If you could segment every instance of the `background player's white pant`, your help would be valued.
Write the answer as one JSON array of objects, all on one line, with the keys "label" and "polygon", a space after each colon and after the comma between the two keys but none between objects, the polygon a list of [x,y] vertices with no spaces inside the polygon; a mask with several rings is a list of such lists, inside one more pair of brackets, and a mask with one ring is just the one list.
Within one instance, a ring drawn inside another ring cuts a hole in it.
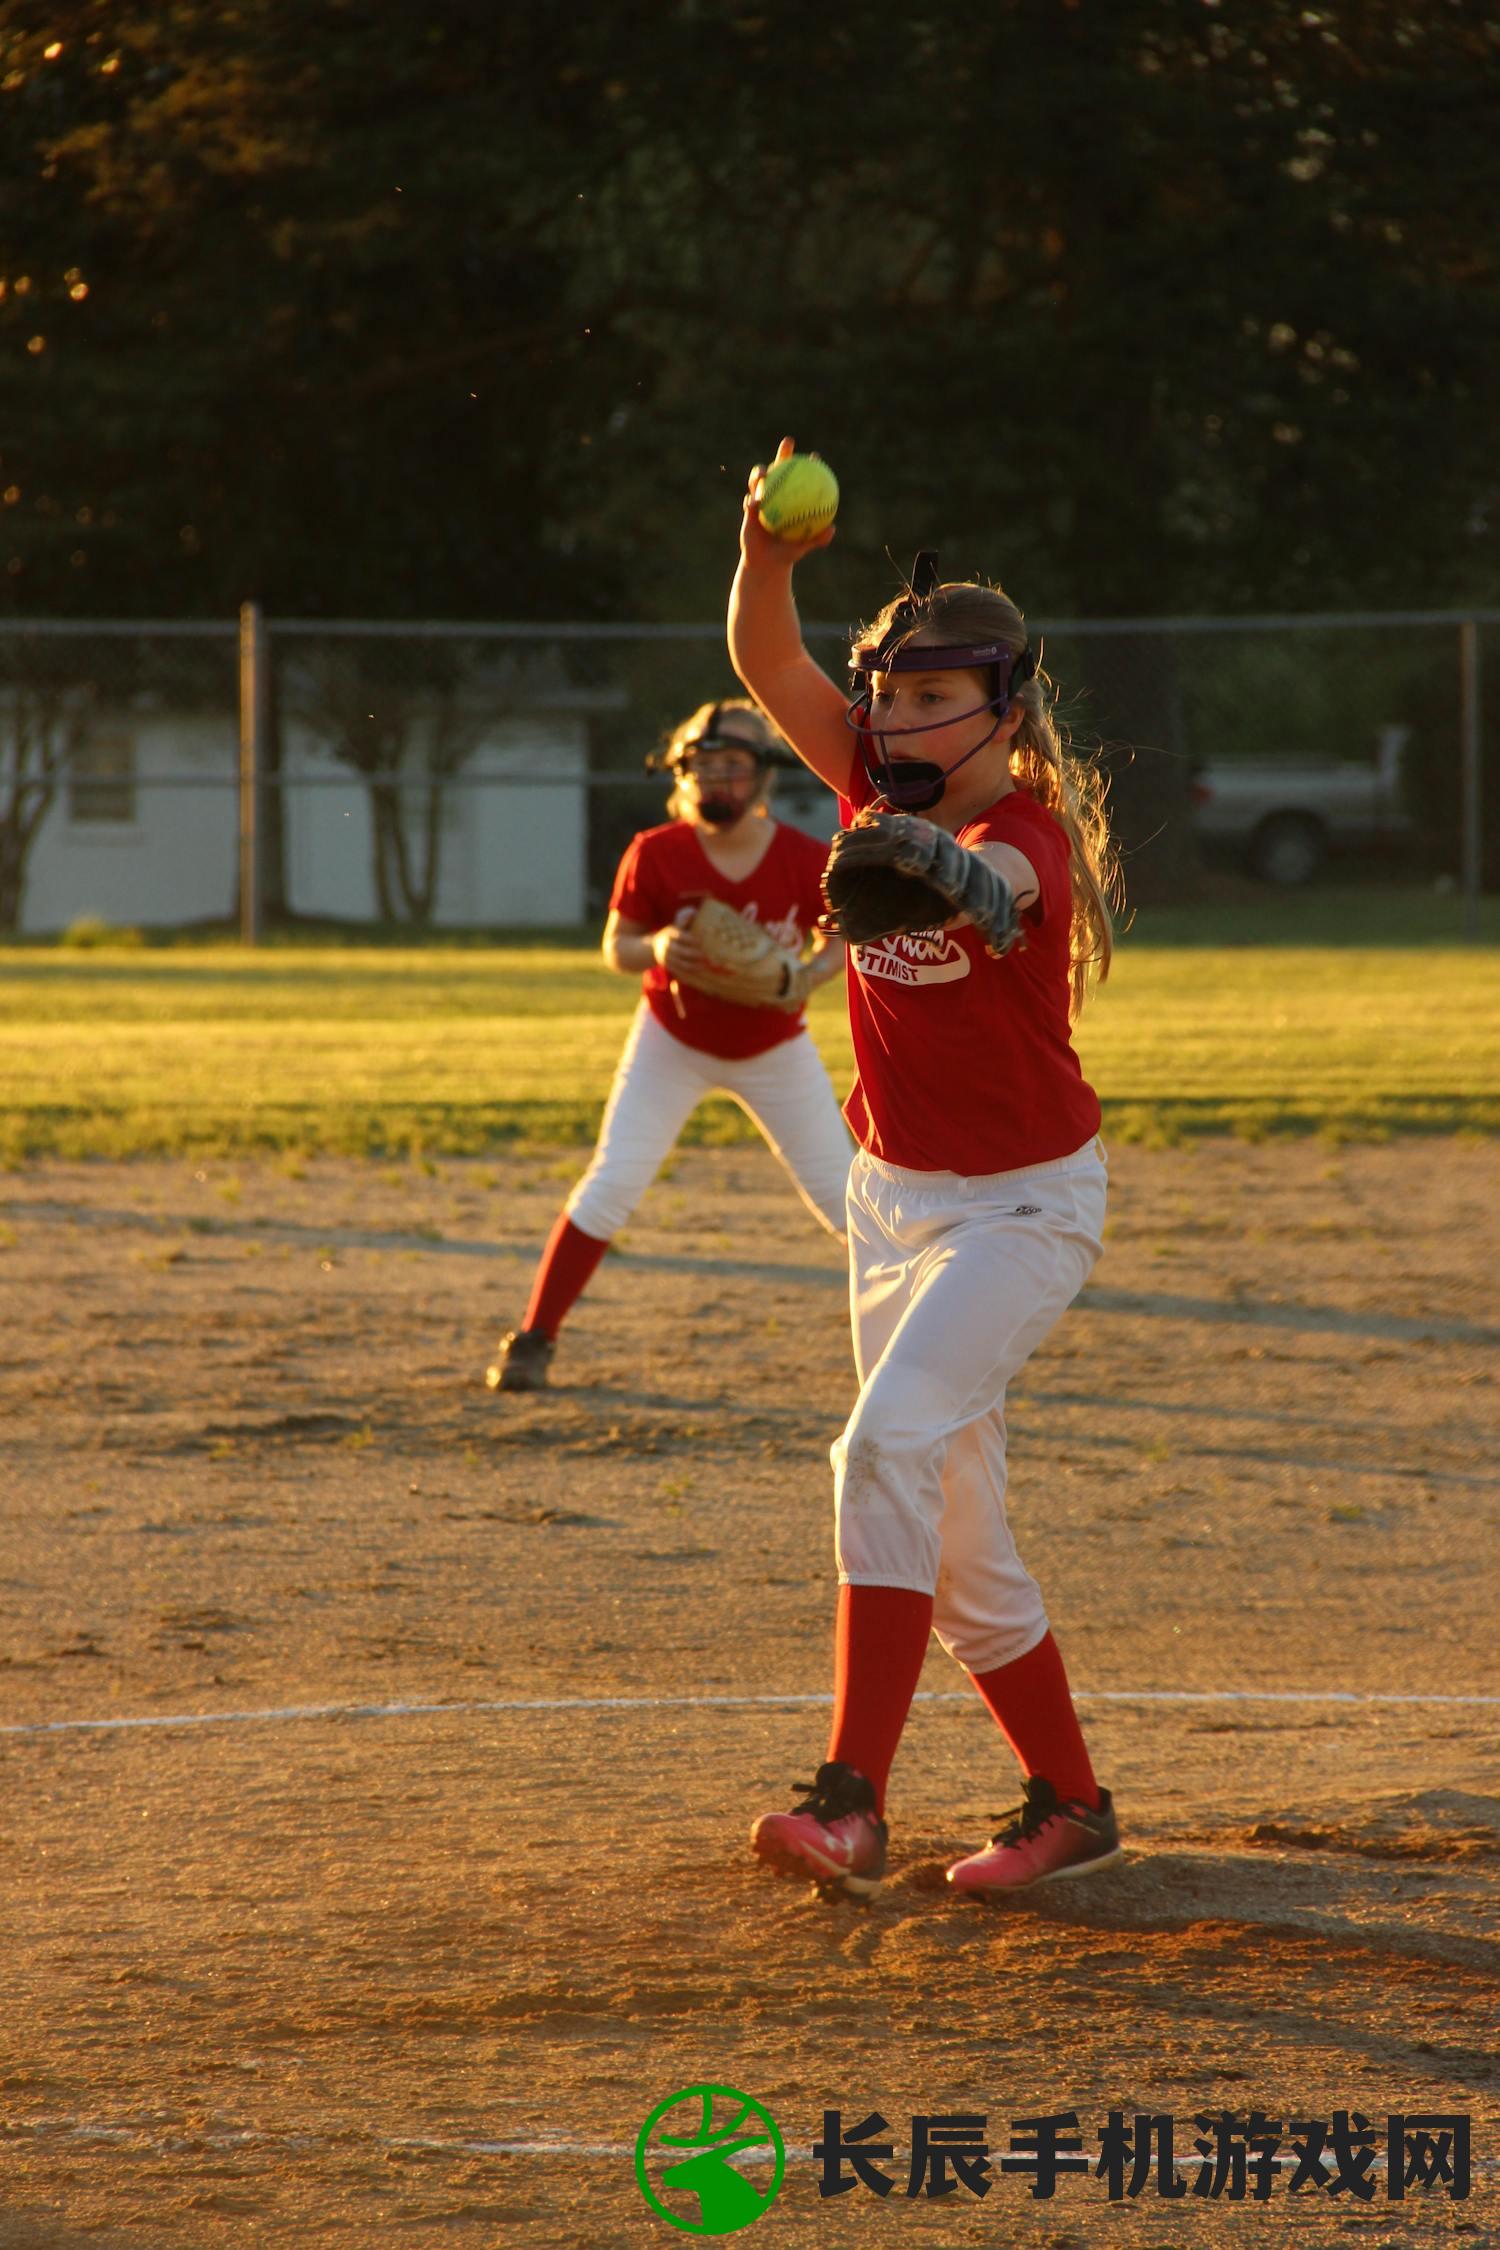
[{"label": "background player's white pant", "polygon": [[945,1648],[972,1672],[985,1672],[1025,1654],[1048,1630],[1040,1591],[1019,1559],[1006,1515],[1005,1388],[1083,1285],[1100,1252],[1107,1182],[1102,1148],[1095,1140],[1072,1156],[1033,1168],[977,1178],[897,1170],[859,1152],[850,1172],[848,1205],[852,1320],[861,1391],[848,1424],[833,1448],[840,1580],[935,1593],[934,1629]]},{"label": "background player's white pant", "polygon": [[677,1140],[692,1110],[707,1096],[721,1092],[736,1100],[755,1122],[811,1212],[834,1234],[843,1237],[845,1191],[853,1145],[816,1046],[807,1030],[756,1057],[729,1060],[699,1051],[670,1036],[643,1001],[635,1018],[611,1088],[594,1157],[564,1207],[576,1228],[597,1239],[608,1240],[624,1225]]}]

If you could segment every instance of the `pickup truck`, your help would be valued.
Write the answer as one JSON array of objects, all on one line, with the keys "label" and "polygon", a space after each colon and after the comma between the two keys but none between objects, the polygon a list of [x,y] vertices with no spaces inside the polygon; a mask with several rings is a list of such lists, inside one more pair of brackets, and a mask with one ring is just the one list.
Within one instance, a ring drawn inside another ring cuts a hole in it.
[{"label": "pickup truck", "polygon": [[1286,886],[1309,883],[1332,853],[1385,846],[1408,832],[1412,823],[1400,804],[1400,764],[1410,729],[1389,724],[1379,729],[1375,759],[1321,764],[1302,761],[1226,760],[1197,767],[1192,784],[1194,831],[1203,845],[1232,850],[1264,881]]}]

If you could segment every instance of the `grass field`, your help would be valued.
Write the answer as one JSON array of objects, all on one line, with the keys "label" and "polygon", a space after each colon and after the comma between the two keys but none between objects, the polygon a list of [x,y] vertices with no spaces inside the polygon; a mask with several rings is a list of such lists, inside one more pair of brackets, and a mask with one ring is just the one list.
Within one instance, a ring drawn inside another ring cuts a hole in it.
[{"label": "grass field", "polygon": [[[586,1142],[592,1137],[637,988],[601,968],[592,934],[568,932],[504,943],[355,948],[320,942],[71,948],[30,944],[0,951],[0,1158],[274,1153],[478,1154],[494,1146]],[[1409,1131],[1493,1131],[1500,1120],[1500,953],[1493,913],[1482,946],[1458,944],[1458,902],[1428,894],[1325,893],[1280,905],[1145,913],[1120,946],[1112,981],[1084,1015],[1077,1042],[1114,1139],[1162,1142],[1210,1131],[1255,1138],[1291,1130],[1353,1140]],[[812,1026],[837,1085],[847,1084],[851,1057],[841,992],[815,1002]],[[706,1104],[687,1136],[706,1143],[742,1138],[752,1130],[730,1104]]]}]

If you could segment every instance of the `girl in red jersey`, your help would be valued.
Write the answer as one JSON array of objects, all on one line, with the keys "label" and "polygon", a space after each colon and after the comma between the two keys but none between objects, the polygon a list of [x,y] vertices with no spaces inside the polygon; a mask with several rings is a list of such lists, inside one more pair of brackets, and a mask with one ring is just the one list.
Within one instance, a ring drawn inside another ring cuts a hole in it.
[{"label": "girl in red jersey", "polygon": [[[569,1197],[546,1245],[521,1327],[505,1336],[486,1380],[501,1392],[544,1388],[559,1327],[673,1147],[691,1111],[710,1093],[729,1093],[754,1119],[815,1217],[842,1239],[851,1140],[803,1015],[807,991],[841,972],[845,948],[816,929],[825,846],[770,816],[768,798],[778,741],[758,710],[738,699],[702,706],[675,730],[659,760],[674,776],[669,822],[636,835],[617,870],[603,942],[604,960],[617,971],[642,977],[642,998],[614,1079],[593,1161]],[[812,932],[815,949],[783,1002],[745,1006],[694,984],[710,966],[689,924],[705,897],[720,899],[795,954]]]},{"label": "girl in red jersey", "polygon": [[998,588],[939,583],[931,556],[852,652],[852,704],[803,649],[791,584],[793,566],[833,534],[797,546],[770,538],[758,520],[759,469],[752,473],[728,621],[736,673],[806,765],[839,794],[842,823],[876,856],[946,869],[945,895],[970,901],[970,917],[851,948],[850,1007],[858,1077],[845,1111],[860,1143],[849,1179],[848,1228],[858,1401],[833,1451],[839,1576],[833,1721],[827,1759],[795,1810],[761,1817],[752,1849],[778,1871],[814,1880],[827,1892],[871,1893],[886,1868],[885,1783],[933,1632],[972,1676],[1022,1767],[1024,1800],[989,1844],[948,1868],[954,1892],[1001,1896],[1049,1876],[1087,1874],[1120,1856],[1114,1806],[1096,1780],[1038,1588],[1020,1561],[1006,1517],[1006,1388],[1082,1286],[1100,1251],[1106,1194],[1099,1107],[1069,1041],[1090,974],[1108,972],[1113,867],[1098,776],[1060,742],[1018,609]]}]

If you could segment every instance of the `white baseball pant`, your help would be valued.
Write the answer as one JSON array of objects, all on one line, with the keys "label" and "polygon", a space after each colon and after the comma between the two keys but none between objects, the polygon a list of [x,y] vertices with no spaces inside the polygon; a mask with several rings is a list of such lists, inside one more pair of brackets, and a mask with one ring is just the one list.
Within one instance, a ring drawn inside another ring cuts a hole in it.
[{"label": "white baseball pant", "polygon": [[807,1030],[756,1057],[729,1060],[697,1050],[674,1038],[641,1002],[611,1087],[594,1158],[567,1200],[566,1213],[580,1232],[608,1241],[623,1227],[675,1144],[692,1110],[709,1094],[727,1094],[751,1116],[811,1212],[838,1238],[845,1234],[845,1192],[853,1144],[816,1046]]},{"label": "white baseball pant", "polygon": [[860,1152],[851,1168],[848,1204],[852,1322],[861,1390],[848,1424],[834,1446],[837,1557],[841,1582],[906,1587],[935,1596],[934,1628],[944,1648],[971,1672],[985,1672],[1025,1655],[1049,1627],[1040,1591],[1019,1558],[1006,1510],[1006,1387],[1084,1284],[1102,1248],[1107,1173],[1101,1145],[1095,1140],[1072,1155],[1037,1167],[980,1177],[901,1171]]}]

